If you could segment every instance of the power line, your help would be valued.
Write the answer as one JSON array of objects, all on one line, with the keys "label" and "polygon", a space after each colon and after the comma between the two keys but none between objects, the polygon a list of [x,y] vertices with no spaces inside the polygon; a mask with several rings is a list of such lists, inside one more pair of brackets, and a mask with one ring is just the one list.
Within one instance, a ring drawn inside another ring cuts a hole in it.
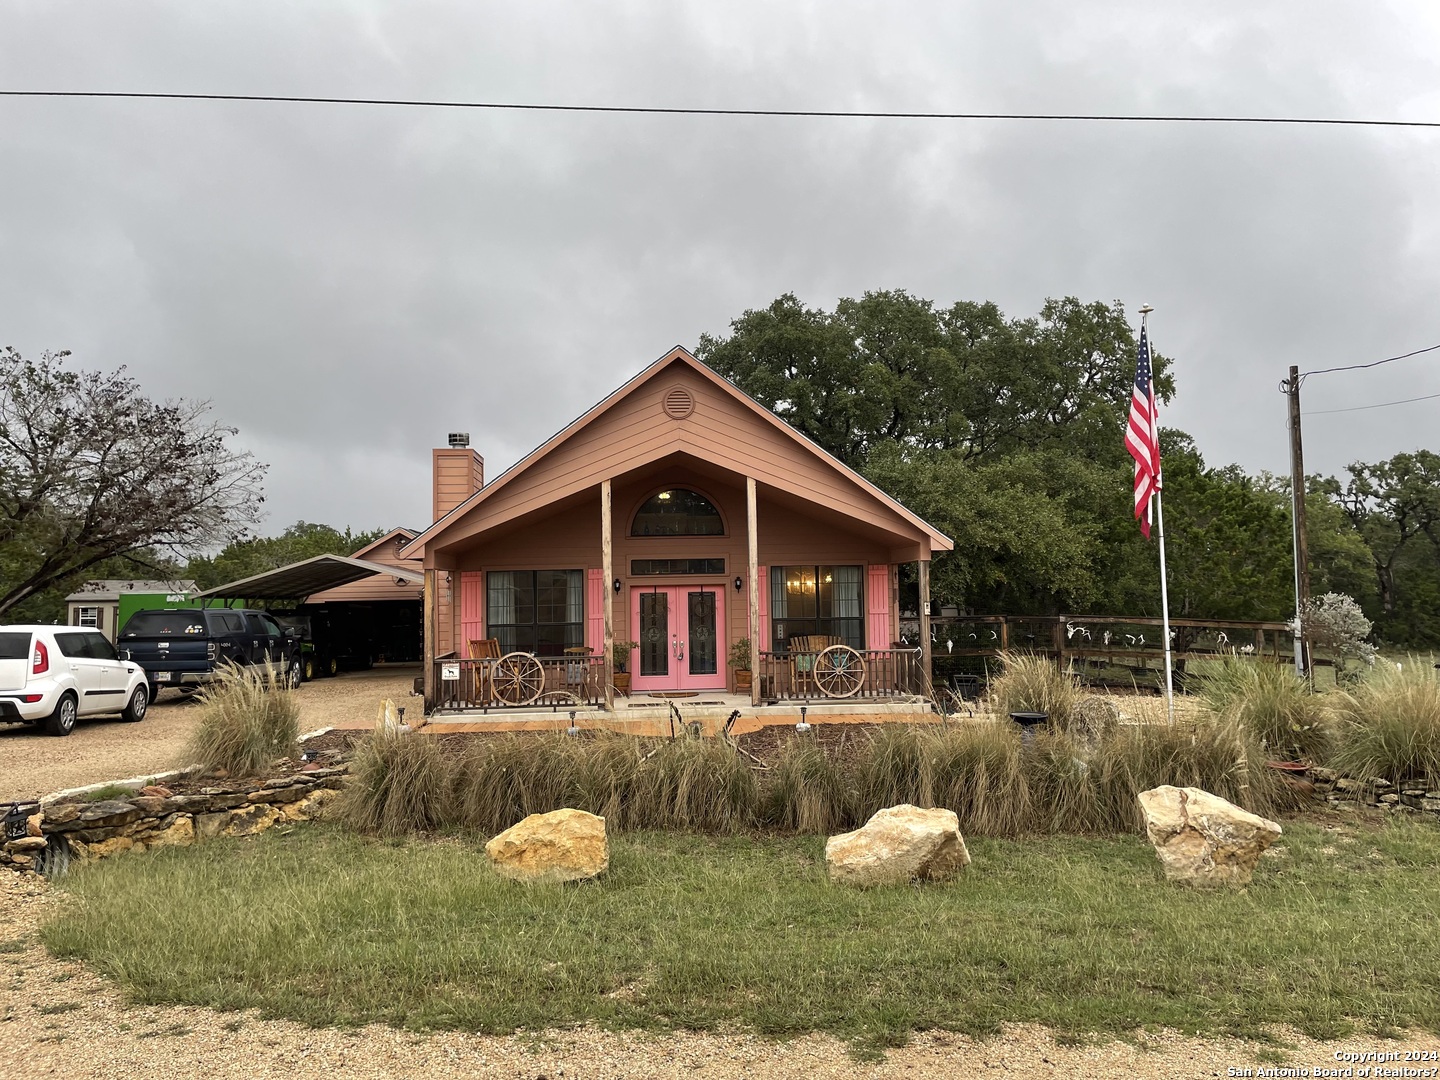
[{"label": "power line", "polygon": [[652,115],[723,116],[814,118],[965,120],[1225,124],[1440,129],[1440,121],[1319,117],[1050,113],[960,112],[715,108],[597,105],[286,95],[96,91],[0,90],[2,97],[259,102],[393,106],[483,110]]},{"label": "power line", "polygon": [[1395,401],[1364,406],[1322,410],[1308,410],[1306,415],[1311,416],[1325,414],[1343,413],[1388,407],[1410,403],[1440,398],[1440,394],[1432,394],[1423,396]]},{"label": "power line", "polygon": [[1411,352],[1365,364],[1351,365],[1301,373],[1300,378],[1303,379],[1311,375],[1338,372],[1342,371],[1367,369],[1430,352],[1440,350],[1440,344],[1416,350]]}]

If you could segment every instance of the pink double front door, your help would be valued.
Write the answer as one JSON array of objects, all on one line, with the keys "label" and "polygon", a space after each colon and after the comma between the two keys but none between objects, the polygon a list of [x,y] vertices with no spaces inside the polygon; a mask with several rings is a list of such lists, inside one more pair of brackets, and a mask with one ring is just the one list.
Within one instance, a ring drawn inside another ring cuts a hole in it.
[{"label": "pink double front door", "polygon": [[632,586],[631,591],[631,625],[640,648],[632,653],[630,665],[632,691],[725,689],[727,681],[724,629],[724,587],[717,585]]}]

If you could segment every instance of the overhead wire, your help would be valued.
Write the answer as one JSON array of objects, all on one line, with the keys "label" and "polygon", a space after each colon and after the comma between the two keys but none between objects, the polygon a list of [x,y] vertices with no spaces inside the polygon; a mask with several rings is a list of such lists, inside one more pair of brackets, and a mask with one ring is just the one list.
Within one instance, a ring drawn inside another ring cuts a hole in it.
[{"label": "overhead wire", "polygon": [[682,107],[601,105],[297,95],[116,91],[16,90],[0,90],[0,97],[259,102],[361,105],[461,109],[616,114],[817,118],[1042,121],[1081,122],[1226,124],[1440,129],[1440,120],[1415,120],[1321,117],[1062,113],[976,112]]},{"label": "overhead wire", "polygon": [[1440,393],[1388,402],[1363,406],[1320,410],[1307,410],[1305,415],[1310,416],[1325,414],[1343,413],[1381,408],[1440,398]]}]

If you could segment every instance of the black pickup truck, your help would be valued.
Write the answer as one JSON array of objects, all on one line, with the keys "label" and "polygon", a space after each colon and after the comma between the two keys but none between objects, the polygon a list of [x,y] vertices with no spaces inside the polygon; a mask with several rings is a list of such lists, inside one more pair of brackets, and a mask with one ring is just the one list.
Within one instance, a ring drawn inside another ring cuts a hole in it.
[{"label": "black pickup truck", "polygon": [[294,632],[283,629],[266,611],[228,608],[179,608],[137,611],[124,626],[116,643],[122,659],[131,660],[144,668],[153,693],[168,686],[191,687],[210,681],[218,668],[228,663],[239,667],[272,665],[288,685],[298,685],[303,674],[299,640]]}]

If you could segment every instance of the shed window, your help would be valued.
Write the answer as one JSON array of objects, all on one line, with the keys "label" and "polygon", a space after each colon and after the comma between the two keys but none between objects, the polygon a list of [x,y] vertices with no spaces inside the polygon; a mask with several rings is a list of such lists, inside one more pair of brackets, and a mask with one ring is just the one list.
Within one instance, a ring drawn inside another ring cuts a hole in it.
[{"label": "shed window", "polygon": [[631,536],[724,536],[724,524],[719,512],[711,501],[693,490],[676,488],[659,492],[647,499],[637,512],[632,523]]},{"label": "shed window", "polygon": [[770,597],[773,642],[776,651],[788,651],[793,637],[817,635],[831,636],[854,648],[863,649],[865,645],[863,618],[863,567],[859,566],[776,566],[771,568]]},{"label": "shed window", "polygon": [[77,616],[75,624],[84,627],[93,627],[98,628],[100,624],[100,607],[81,606],[76,609]]},{"label": "shed window", "polygon": [[487,574],[487,619],[489,636],[499,640],[502,652],[523,651],[542,656],[560,656],[569,648],[584,647],[584,573],[579,570],[541,570],[537,571],[492,571]]}]

